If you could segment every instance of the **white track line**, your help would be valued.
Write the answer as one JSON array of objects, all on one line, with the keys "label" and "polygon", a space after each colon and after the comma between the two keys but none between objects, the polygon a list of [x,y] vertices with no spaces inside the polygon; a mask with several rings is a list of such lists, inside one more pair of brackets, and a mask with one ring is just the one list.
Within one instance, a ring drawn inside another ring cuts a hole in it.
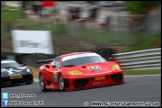
[{"label": "white track line", "polygon": [[34,82],[39,82],[39,79],[38,78],[34,78]]}]

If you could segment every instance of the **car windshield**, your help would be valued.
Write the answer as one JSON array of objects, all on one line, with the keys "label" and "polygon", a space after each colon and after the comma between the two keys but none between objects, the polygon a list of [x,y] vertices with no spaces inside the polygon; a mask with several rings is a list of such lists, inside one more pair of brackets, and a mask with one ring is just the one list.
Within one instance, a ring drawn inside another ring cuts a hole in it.
[{"label": "car windshield", "polygon": [[17,68],[21,66],[17,63],[15,62],[9,62],[7,63],[1,63],[1,69],[12,68]]},{"label": "car windshield", "polygon": [[63,64],[62,62],[63,67],[67,67],[79,65],[88,64],[102,62],[106,62],[106,60],[100,56],[90,56],[86,57],[81,57],[67,60],[63,61]]}]

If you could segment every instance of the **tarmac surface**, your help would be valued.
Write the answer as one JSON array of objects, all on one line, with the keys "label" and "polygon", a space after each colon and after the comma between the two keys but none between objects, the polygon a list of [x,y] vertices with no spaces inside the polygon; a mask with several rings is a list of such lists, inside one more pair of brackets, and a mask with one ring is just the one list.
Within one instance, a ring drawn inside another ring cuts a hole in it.
[{"label": "tarmac surface", "polygon": [[[40,101],[44,104],[38,105],[34,105],[34,107],[39,107],[43,106],[50,107],[69,107],[67,106],[75,107],[80,106],[78,107],[90,106],[95,105],[97,105],[93,103],[94,101],[100,103],[103,105],[113,106],[114,105],[123,106],[123,103],[120,102],[125,102],[125,105],[129,105],[127,107],[130,105],[153,106],[161,106],[161,75],[147,75],[145,76],[125,76],[125,83],[120,85],[115,85],[96,88],[88,89],[73,91],[65,91],[67,92],[57,91],[41,92],[40,88],[39,87],[39,83],[37,81],[30,85],[21,85],[9,87],[1,88],[2,92],[7,92],[9,93],[9,102],[14,101],[36,101],[36,102]],[[36,97],[20,98],[12,97],[11,99],[10,94],[12,94],[13,93],[18,94],[22,93],[27,94],[35,94]],[[8,105],[14,107],[18,107],[22,105],[20,105]],[[118,104],[116,103],[113,104],[109,102],[118,102]],[[32,105],[25,105],[25,107],[29,107]],[[104,102],[109,103],[109,104],[105,104]],[[141,103],[142,104],[138,104],[136,103]],[[100,105],[98,104],[98,106],[102,106]]]}]

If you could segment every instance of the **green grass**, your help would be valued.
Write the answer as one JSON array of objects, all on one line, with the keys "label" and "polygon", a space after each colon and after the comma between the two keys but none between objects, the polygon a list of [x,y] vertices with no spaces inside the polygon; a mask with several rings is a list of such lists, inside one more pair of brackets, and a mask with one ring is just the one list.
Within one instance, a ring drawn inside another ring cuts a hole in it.
[{"label": "green grass", "polygon": [[40,22],[30,21],[29,23],[28,21],[23,23],[26,25],[26,29],[29,30],[49,30],[54,34],[66,34],[67,32],[67,28],[65,24],[44,24]]},{"label": "green grass", "polygon": [[1,36],[8,36],[12,35],[4,30],[4,25],[6,22],[10,22],[13,26],[15,28],[16,28],[16,24],[18,20],[18,19],[25,18],[25,16],[21,11],[17,10],[4,10],[6,11],[1,11]]},{"label": "green grass", "polygon": [[76,28],[72,31],[71,29],[70,31],[71,35],[85,40],[91,43],[96,44],[101,44],[116,43],[119,45],[130,45],[138,43],[139,41],[143,39],[143,35],[142,33],[130,34],[125,31],[118,31],[106,32],[102,32],[91,30],[86,30],[82,28]]},{"label": "green grass", "polygon": [[22,16],[22,12],[18,10],[7,10],[5,11],[1,11],[1,21],[2,23],[7,22],[13,22],[17,20],[17,19],[24,18],[24,13]]},{"label": "green grass", "polygon": [[17,30],[17,26],[20,25],[25,25],[26,30],[49,30],[54,34],[66,34],[67,32],[67,28],[65,24],[52,24],[48,25],[46,24],[44,25],[43,23],[39,22],[26,20],[22,20],[22,21],[18,19],[24,19],[26,16],[19,10],[5,10],[7,11],[2,11],[1,14],[2,14],[1,19],[2,24],[1,25],[1,36],[11,36],[11,34],[5,31],[4,28],[4,24],[7,22],[13,23],[12,24],[15,30],[16,28]]},{"label": "green grass", "polygon": [[125,30],[113,31],[104,32],[95,30],[89,30],[83,27],[78,27],[80,26],[75,23],[73,24],[71,24],[71,29],[69,30],[71,35],[72,36],[80,38],[89,42],[89,43],[101,45],[109,45],[113,44],[120,46],[124,46],[126,47],[125,52],[140,50],[148,49],[153,48],[157,48],[161,47],[161,32],[159,32],[154,36],[150,36],[147,32],[129,33],[129,32]]},{"label": "green grass", "polygon": [[138,75],[151,74],[161,74],[161,69],[151,69],[149,70],[124,70],[124,75]]},{"label": "green grass", "polygon": [[131,47],[133,48],[127,50],[126,52],[139,50],[143,50],[152,48],[156,48],[161,47],[161,32],[158,32],[157,34],[147,39],[139,44],[138,43],[135,47]]}]

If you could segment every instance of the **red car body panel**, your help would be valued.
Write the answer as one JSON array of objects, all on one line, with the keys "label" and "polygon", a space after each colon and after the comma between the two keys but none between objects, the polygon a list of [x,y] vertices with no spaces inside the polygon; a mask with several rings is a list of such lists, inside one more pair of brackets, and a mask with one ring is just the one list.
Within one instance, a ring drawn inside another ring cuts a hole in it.
[{"label": "red car body panel", "polygon": [[[65,89],[66,90],[76,90],[80,89],[97,87],[111,85],[124,83],[123,71],[119,63],[118,63],[114,61],[109,61],[107,62],[103,62],[90,64],[86,64],[69,67],[62,67],[62,65],[59,66],[61,66],[60,69],[52,67],[52,62],[48,63],[50,64],[45,64],[40,67],[39,74],[43,75],[45,82],[46,89],[49,89],[60,90],[60,87],[58,82],[54,81],[54,73],[57,77],[57,80],[59,76],[61,73],[64,79],[67,83]],[[90,54],[93,52],[77,52],[79,53],[69,54],[68,54],[60,56],[61,60],[60,64],[62,64],[62,60],[65,57],[77,55],[84,54]],[[71,75],[67,73],[72,70],[77,70],[83,73],[81,74],[83,75]],[[88,67],[93,67],[94,66],[98,66],[102,69],[100,70],[89,71]],[[111,66],[117,64],[120,68],[117,70],[111,70]]]}]

